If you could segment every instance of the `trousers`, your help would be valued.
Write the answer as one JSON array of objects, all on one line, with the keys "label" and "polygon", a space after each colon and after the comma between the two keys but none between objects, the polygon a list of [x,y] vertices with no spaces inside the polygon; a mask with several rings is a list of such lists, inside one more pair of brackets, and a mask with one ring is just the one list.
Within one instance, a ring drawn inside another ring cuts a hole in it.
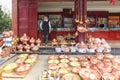
[{"label": "trousers", "polygon": [[47,44],[48,42],[48,34],[42,34],[43,43]]}]

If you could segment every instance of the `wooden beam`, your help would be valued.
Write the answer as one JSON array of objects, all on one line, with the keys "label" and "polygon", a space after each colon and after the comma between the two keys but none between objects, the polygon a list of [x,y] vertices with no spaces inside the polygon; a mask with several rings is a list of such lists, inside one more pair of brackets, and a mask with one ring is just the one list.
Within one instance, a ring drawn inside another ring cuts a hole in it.
[{"label": "wooden beam", "polygon": [[73,2],[75,0],[36,0],[39,2]]},{"label": "wooden beam", "polygon": [[107,0],[86,0],[89,1],[109,1]]},{"label": "wooden beam", "polygon": [[[36,0],[36,1],[40,2],[38,1],[43,2],[72,2],[76,0]],[[109,1],[107,0],[86,0],[89,1]]]}]

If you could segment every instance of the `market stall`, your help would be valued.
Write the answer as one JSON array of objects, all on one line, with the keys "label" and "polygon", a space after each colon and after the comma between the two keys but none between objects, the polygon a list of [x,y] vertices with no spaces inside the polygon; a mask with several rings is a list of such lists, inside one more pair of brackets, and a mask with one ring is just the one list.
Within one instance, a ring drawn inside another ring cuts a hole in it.
[{"label": "market stall", "polygon": [[[35,39],[24,34],[24,35],[19,38],[17,38],[18,40],[15,43],[14,48],[15,49],[11,48],[12,50],[8,53],[14,54],[15,56],[10,58],[10,59],[5,62],[0,66],[2,69],[2,74],[3,80],[26,80],[30,79],[35,80],[44,80],[44,78],[50,79],[52,80],[57,79],[68,80],[68,77],[73,80],[74,79],[78,80],[85,79],[83,80],[96,79],[98,80],[103,79],[109,79],[113,78],[113,80],[119,80],[119,58],[117,58],[118,56],[112,54],[111,52],[114,52],[110,45],[109,44],[105,39],[91,37],[90,36],[86,42],[82,41],[78,43],[77,43],[74,41],[72,41],[68,42],[67,40],[63,39],[53,39],[53,40],[49,42],[48,46],[46,46],[42,44],[40,39]],[[13,41],[16,40],[17,39],[13,37]],[[83,75],[85,74],[89,75],[87,76]],[[86,73],[86,71],[88,72],[90,73]],[[103,66],[104,68],[104,69],[102,68]],[[103,73],[105,72],[106,74]]]}]

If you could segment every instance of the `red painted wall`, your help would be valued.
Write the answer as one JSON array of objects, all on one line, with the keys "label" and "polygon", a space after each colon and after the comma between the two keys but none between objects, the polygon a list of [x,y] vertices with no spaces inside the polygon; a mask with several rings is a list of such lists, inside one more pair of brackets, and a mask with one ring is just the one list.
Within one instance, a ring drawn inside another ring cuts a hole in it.
[{"label": "red painted wall", "polygon": [[33,37],[37,38],[37,2],[32,0],[32,1],[29,2],[28,13],[28,27],[29,25],[28,30],[28,35],[31,37],[35,36]]},{"label": "red painted wall", "polygon": [[[29,36],[32,37],[37,38],[37,1],[33,0],[12,0],[13,5],[12,9],[13,7],[13,14],[12,12],[13,19],[13,23],[12,21],[13,26],[12,24],[13,30],[15,33],[16,34],[20,37],[21,36],[25,33]],[[15,4],[16,3],[18,4]]]},{"label": "red painted wall", "polygon": [[18,36],[22,36],[24,33],[28,34],[28,5],[29,7],[28,2],[27,0],[22,1],[24,0],[19,0],[18,3],[19,1],[18,8],[18,13],[19,11],[18,20],[18,25],[19,23],[18,28]]}]

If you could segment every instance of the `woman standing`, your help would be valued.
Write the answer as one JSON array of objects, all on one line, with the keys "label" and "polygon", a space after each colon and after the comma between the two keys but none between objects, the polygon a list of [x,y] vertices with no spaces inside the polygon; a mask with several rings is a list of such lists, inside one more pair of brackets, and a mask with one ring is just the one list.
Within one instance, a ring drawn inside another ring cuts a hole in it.
[{"label": "woman standing", "polygon": [[40,26],[41,31],[43,40],[43,42],[46,46],[48,42],[48,36],[51,31],[51,24],[49,20],[47,15],[44,15],[43,21],[41,21]]}]

